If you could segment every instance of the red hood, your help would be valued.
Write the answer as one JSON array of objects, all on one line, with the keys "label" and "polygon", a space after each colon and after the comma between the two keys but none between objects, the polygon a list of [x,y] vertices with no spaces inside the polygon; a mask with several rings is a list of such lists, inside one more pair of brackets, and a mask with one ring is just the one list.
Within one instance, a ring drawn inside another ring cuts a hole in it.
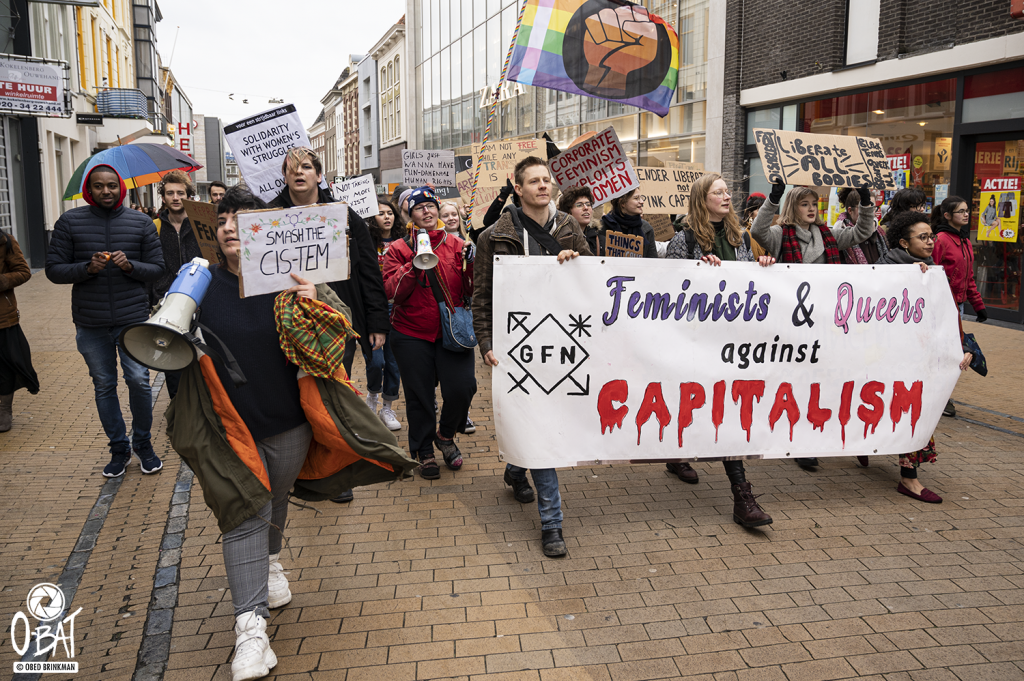
[{"label": "red hood", "polygon": [[88,190],[91,174],[97,170],[102,169],[114,173],[118,178],[120,186],[120,196],[117,202],[111,209],[112,210],[121,206],[127,196],[128,192],[125,182],[113,167],[105,164],[100,164],[91,169],[84,179],[82,190],[83,198],[88,204],[99,207]]}]

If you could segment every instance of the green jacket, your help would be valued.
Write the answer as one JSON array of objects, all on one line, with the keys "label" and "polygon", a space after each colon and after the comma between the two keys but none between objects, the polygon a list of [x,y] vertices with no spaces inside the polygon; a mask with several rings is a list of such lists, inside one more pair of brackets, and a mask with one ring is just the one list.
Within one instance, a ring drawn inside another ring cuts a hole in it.
[{"label": "green jacket", "polygon": [[[407,456],[394,435],[366,405],[362,397],[342,383],[304,375],[299,380],[303,408],[313,429],[313,440],[304,466],[293,488],[293,495],[307,501],[327,500],[348,489],[399,479],[409,475],[419,464]],[[224,421],[231,416],[215,406],[214,393],[226,400],[210,357],[205,355],[182,371],[178,392],[166,412],[167,432],[173,447],[194,472],[203,491],[205,501],[216,517],[221,532],[226,533],[254,515],[273,498],[271,492],[259,477],[263,469],[250,466],[235,449],[247,450],[245,444],[239,445],[238,421],[234,423],[230,435]],[[323,300],[334,306],[331,296],[321,294]]]}]

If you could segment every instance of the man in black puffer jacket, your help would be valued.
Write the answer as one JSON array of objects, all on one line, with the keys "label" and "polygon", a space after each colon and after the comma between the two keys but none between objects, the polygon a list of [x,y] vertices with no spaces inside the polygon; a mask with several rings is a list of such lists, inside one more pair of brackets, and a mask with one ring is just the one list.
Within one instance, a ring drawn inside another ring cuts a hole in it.
[{"label": "man in black puffer jacket", "polygon": [[[95,397],[101,423],[109,441],[111,460],[103,470],[105,477],[117,477],[123,474],[133,452],[139,457],[143,473],[154,473],[163,467],[151,444],[152,408],[148,370],[127,356],[117,341],[125,325],[147,321],[149,314],[147,284],[158,280],[164,269],[163,255],[153,221],[147,215],[122,207],[128,189],[113,167],[100,165],[89,171],[84,183],[83,197],[90,206],[72,209],[61,216],[55,224],[46,261],[46,277],[56,284],[72,284],[72,313],[78,350],[83,355],[94,383]],[[128,389],[132,419],[132,438],[129,442],[118,398],[117,356],[119,352]]]}]

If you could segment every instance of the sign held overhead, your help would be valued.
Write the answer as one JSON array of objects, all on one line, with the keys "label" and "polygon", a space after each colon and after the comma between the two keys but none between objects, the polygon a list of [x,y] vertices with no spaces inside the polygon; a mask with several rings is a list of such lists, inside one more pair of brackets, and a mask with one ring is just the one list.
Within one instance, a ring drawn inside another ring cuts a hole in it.
[{"label": "sign held overhead", "polygon": [[555,182],[562,188],[575,185],[589,187],[594,197],[593,205],[598,206],[640,187],[638,177],[612,126],[550,159],[548,164]]},{"label": "sign held overhead", "polygon": [[895,190],[895,186],[887,157],[881,144],[876,138],[816,134],[770,129],[754,129],[755,139],[765,175],[770,182],[780,181],[792,185],[855,187],[869,186],[881,190]]}]

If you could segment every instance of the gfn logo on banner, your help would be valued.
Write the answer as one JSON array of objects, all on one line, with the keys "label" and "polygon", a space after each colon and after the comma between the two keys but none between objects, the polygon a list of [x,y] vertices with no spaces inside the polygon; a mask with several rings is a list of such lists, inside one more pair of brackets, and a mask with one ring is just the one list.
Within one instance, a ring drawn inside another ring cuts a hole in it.
[{"label": "gfn logo on banner", "polygon": [[[53,583],[39,583],[30,590],[26,602],[27,610],[39,622],[34,629],[35,644],[34,657],[40,657],[56,651],[58,643],[62,644],[66,657],[73,658],[75,653],[74,636],[74,619],[82,610],[81,606],[72,614],[58,621],[66,606],[66,599],[61,589]],[[10,630],[12,646],[18,655],[23,656],[30,650],[33,633],[29,618],[19,610],[13,617]],[[18,661],[13,664],[13,673],[73,673],[78,671],[78,661],[59,662],[55,661]]]}]

